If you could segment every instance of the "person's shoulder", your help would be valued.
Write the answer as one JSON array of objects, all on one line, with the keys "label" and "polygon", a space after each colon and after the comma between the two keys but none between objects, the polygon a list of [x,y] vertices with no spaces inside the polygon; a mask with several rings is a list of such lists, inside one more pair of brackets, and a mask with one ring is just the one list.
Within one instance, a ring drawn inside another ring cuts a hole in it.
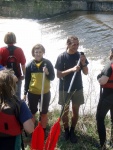
[{"label": "person's shoulder", "polygon": [[1,49],[7,49],[7,46],[4,46],[0,48]]},{"label": "person's shoulder", "polygon": [[18,100],[21,107],[21,105],[26,105],[25,101],[23,100]]},{"label": "person's shoulder", "polygon": [[22,48],[14,45],[15,50],[18,51],[23,51]]},{"label": "person's shoulder", "polygon": [[63,52],[58,56],[63,56],[67,54],[67,52],[65,51]]},{"label": "person's shoulder", "polygon": [[19,100],[21,101],[20,106],[20,121],[22,124],[27,120],[32,118],[32,115],[27,105],[24,100]]},{"label": "person's shoulder", "polygon": [[17,98],[18,97],[14,95],[13,98],[15,99],[16,103],[18,103],[20,106],[24,101],[25,100],[20,100]]},{"label": "person's shoulder", "polygon": [[25,109],[27,106],[24,100],[18,100],[18,102],[20,106],[21,109]]},{"label": "person's shoulder", "polygon": [[112,65],[113,63],[109,61],[109,62],[106,63],[105,67],[112,67]]},{"label": "person's shoulder", "polygon": [[1,51],[9,50],[7,48],[7,46],[3,46],[5,47],[1,47],[0,50]]},{"label": "person's shoulder", "polygon": [[61,58],[66,56],[67,52],[66,51],[61,53],[58,55],[58,58]]},{"label": "person's shoulder", "polygon": [[17,57],[17,55],[23,58],[24,57],[25,57],[24,53],[21,47],[15,46],[14,44],[14,53]]},{"label": "person's shoulder", "polygon": [[49,59],[43,58],[43,62],[48,64],[49,63],[50,65],[51,61]]},{"label": "person's shoulder", "polygon": [[32,60],[30,60],[27,64],[28,66],[34,64],[35,63],[34,59]]},{"label": "person's shoulder", "polygon": [[108,62],[106,66],[112,68],[113,71],[113,62]]},{"label": "person's shoulder", "polygon": [[32,67],[30,66],[34,65],[34,60],[31,60],[27,63],[26,68]]},{"label": "person's shoulder", "polygon": [[103,73],[105,71],[112,70],[112,65],[111,64],[113,63],[109,62],[106,62],[105,66],[104,64],[103,67]]}]

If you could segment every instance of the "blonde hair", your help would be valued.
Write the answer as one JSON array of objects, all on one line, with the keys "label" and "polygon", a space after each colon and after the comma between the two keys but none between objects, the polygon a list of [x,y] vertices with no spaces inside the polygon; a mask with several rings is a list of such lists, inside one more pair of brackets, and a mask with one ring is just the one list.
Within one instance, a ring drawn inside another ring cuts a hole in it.
[{"label": "blonde hair", "polygon": [[34,56],[34,52],[36,49],[40,49],[44,52],[42,53],[45,53],[45,47],[44,49],[43,45],[39,44],[36,44],[32,49],[32,51],[31,51],[33,58]]},{"label": "blonde hair", "polygon": [[7,44],[15,44],[16,42],[16,37],[14,33],[13,32],[9,32],[5,35],[4,40],[4,42]]}]

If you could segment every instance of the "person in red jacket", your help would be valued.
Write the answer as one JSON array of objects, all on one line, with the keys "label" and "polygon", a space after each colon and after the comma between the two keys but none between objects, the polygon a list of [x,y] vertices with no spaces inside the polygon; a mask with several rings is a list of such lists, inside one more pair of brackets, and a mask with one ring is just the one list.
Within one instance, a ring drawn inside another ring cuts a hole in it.
[{"label": "person in red jacket", "polygon": [[[19,99],[21,99],[21,90],[22,80],[24,79],[25,71],[25,66],[26,60],[23,50],[19,47],[13,45],[16,43],[16,37],[14,33],[13,32],[9,32],[5,35],[4,40],[5,44],[7,44],[7,46],[1,47],[0,50],[0,63],[1,65],[7,67],[5,68],[9,68],[7,63],[8,59],[11,54],[10,54],[12,51],[12,54],[16,59],[18,66],[15,68],[18,68],[18,74],[14,74],[16,75],[18,79],[17,86],[16,94]],[[21,71],[22,69],[22,73]]]},{"label": "person in red jacket", "polygon": [[[109,110],[110,110],[111,116],[112,127],[110,128],[112,128],[111,132],[112,134],[113,126],[113,47],[110,51],[110,61],[106,64],[104,68],[101,72],[97,77],[99,83],[101,88],[100,93],[100,97],[99,102],[97,108],[96,118],[97,122],[97,128],[99,136],[100,142],[100,144],[102,148],[102,150],[105,150],[106,148],[106,135],[105,122],[104,124],[105,117]],[[113,134],[111,137],[111,143],[113,140]]]}]

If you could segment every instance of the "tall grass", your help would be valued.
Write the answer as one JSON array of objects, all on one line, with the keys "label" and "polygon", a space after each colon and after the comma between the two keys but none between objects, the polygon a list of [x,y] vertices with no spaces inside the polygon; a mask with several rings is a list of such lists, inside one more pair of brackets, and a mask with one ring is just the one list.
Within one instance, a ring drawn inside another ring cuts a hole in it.
[{"label": "tall grass", "polygon": [[[71,140],[65,141],[63,136],[64,132],[62,124],[62,122],[60,122],[61,128],[61,133],[56,147],[55,150],[99,150],[99,140],[97,132],[96,123],[95,115],[88,114],[86,115],[80,115],[75,132],[76,136],[77,134],[78,142],[75,144],[73,144],[69,141]],[[49,132],[51,128],[57,120],[59,118],[60,112],[60,111],[56,109],[56,110],[53,111],[48,113],[48,117],[49,121],[47,127],[47,131]],[[105,122],[107,130],[107,140],[110,141],[110,136],[111,132],[110,125],[110,120],[109,116],[106,116]],[[26,146],[26,150],[30,150],[29,143],[30,145],[30,140],[29,136],[25,138],[24,139],[25,144],[26,142],[25,148]],[[109,146],[108,144],[109,150],[112,150],[112,148],[110,148],[110,144]],[[69,115],[70,117],[71,115],[71,111]]]}]

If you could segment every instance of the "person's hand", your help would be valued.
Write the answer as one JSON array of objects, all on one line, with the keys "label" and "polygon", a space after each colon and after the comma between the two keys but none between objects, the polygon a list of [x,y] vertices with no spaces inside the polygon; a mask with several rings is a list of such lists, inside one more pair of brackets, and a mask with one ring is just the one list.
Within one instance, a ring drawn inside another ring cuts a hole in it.
[{"label": "person's hand", "polygon": [[25,76],[23,75],[22,76],[21,75],[19,79],[21,80],[24,80],[25,78]]},{"label": "person's hand", "polygon": [[81,55],[80,58],[81,62],[80,60],[81,64],[82,65],[84,66],[86,63],[86,59],[85,55]]},{"label": "person's hand", "polygon": [[72,72],[79,71],[80,70],[80,66],[74,66],[72,69],[71,67],[72,71]]},{"label": "person's hand", "polygon": [[44,71],[46,75],[49,75],[49,72],[47,67],[45,67],[47,66],[43,67],[43,73]]},{"label": "person's hand", "polygon": [[26,95],[24,95],[23,98],[24,101],[26,101]]}]

